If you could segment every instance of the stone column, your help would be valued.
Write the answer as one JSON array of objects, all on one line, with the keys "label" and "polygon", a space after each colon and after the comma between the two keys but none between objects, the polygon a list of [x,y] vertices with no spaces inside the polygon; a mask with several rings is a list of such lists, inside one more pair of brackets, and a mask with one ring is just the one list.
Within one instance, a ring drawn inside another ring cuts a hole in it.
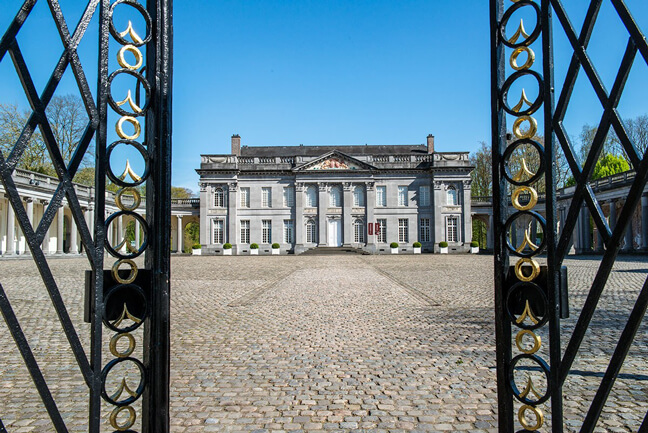
[{"label": "stone column", "polygon": [[[77,244],[77,225],[73,215],[72,215],[70,219],[70,245],[69,254],[78,254],[79,250]],[[120,220],[121,222],[121,218],[120,216]]]},{"label": "stone column", "polygon": [[643,195],[641,200],[642,208],[642,213],[641,234],[641,250],[648,250],[648,196]]},{"label": "stone column", "polygon": [[138,248],[139,250],[141,243],[140,236],[141,226],[140,228],[140,223],[138,219],[135,219],[135,242],[136,248]]},{"label": "stone column", "polygon": [[[121,214],[117,219],[117,225],[116,234],[115,245],[117,245],[121,244],[124,240],[123,220],[123,216]],[[120,252],[127,251],[126,247],[126,243],[124,243],[119,251]]]},{"label": "stone column", "polygon": [[207,215],[209,203],[209,189],[210,189],[206,183],[201,183],[200,186],[200,243],[203,245],[207,245],[211,244],[210,237],[210,229],[208,220]]},{"label": "stone column", "polygon": [[463,193],[461,205],[462,205],[463,237],[463,242],[468,248],[473,236],[472,231],[471,199],[471,180],[462,180],[462,191]]},{"label": "stone column", "polygon": [[10,255],[15,254],[15,216],[13,208],[8,199],[7,202],[7,224],[6,249],[5,254]]},{"label": "stone column", "polygon": [[[239,242],[239,238],[237,235],[237,203],[238,205],[237,197],[238,185],[235,181],[228,184],[228,220],[228,239],[224,241],[236,246]],[[235,252],[237,251],[235,248]]]},{"label": "stone column", "polygon": [[296,253],[302,252],[304,247],[303,246],[305,242],[304,229],[304,219],[303,215],[304,207],[304,192],[305,188],[303,183],[295,183],[295,245]]},{"label": "stone column", "polygon": [[[33,198],[28,197],[25,201],[26,201],[26,211],[29,222],[34,231],[34,202]],[[26,254],[31,254],[31,249],[29,248],[29,244],[26,236],[23,231],[23,236],[25,239],[25,246],[24,246]]]},{"label": "stone column", "polygon": [[319,192],[318,197],[318,227],[319,231],[318,238],[318,246],[326,246],[328,243],[326,222],[327,224],[326,215],[328,207],[327,187],[326,183],[318,183],[318,188]]},{"label": "stone column", "polygon": [[[625,241],[623,250],[626,252],[630,252],[634,250],[633,238],[632,227],[632,220],[633,218],[631,217],[625,233]],[[628,202],[624,203],[624,207],[625,207],[627,203]]]},{"label": "stone column", "polygon": [[[178,253],[182,253],[183,249],[183,230],[182,217],[181,215],[177,215],[177,251]],[[136,227],[136,231],[138,229],[137,225]],[[139,248],[139,243],[138,246]]]},{"label": "stone column", "polygon": [[64,226],[64,206],[60,205],[57,212],[57,245],[56,254],[63,254],[63,248]]},{"label": "stone column", "polygon": [[[50,252],[49,248],[50,246],[50,236],[51,224],[46,231],[44,237],[41,248],[44,254],[49,254]],[[50,202],[46,200],[42,200],[41,203],[43,207],[43,217],[44,215],[46,210],[49,203]]]},{"label": "stone column", "polygon": [[488,221],[487,234],[487,246],[486,244],[487,249],[492,250],[494,247],[494,227],[493,216],[489,215]]},{"label": "stone column", "polygon": [[[376,200],[375,193],[375,187],[373,182],[367,182],[366,185],[365,196],[366,214],[366,218],[367,228],[369,223],[374,224],[374,228],[376,223],[375,212],[375,204]],[[375,246],[377,237],[374,231],[374,235],[367,235],[367,244],[375,249]]]},{"label": "stone column", "polygon": [[597,244],[595,250],[595,252],[599,253],[603,252],[603,238],[601,234],[599,229],[597,228],[596,232],[597,234]]},{"label": "stone column", "polygon": [[592,239],[590,235],[590,217],[589,208],[585,205],[582,210],[583,218],[583,232],[584,240],[583,247],[586,254],[590,253],[592,248]]},{"label": "stone column", "polygon": [[348,247],[353,241],[352,218],[351,214],[352,210],[353,202],[352,183],[346,181],[343,186],[343,244]]}]

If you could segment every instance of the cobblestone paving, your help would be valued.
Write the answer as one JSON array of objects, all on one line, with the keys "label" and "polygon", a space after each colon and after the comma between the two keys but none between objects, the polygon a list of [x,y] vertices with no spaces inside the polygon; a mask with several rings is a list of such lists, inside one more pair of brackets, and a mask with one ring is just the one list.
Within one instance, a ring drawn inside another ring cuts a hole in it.
[{"label": "cobblestone paving", "polygon": [[[492,256],[350,256],[270,257],[173,257],[172,285],[172,390],[171,415],[173,432],[400,432],[445,431],[496,432],[496,413]],[[83,431],[87,408],[86,389],[33,263],[27,260],[0,261],[0,282],[7,292],[70,431]],[[566,431],[577,431],[648,271],[648,258],[621,258],[616,264],[605,293],[565,389]],[[10,433],[54,431],[4,323],[0,325],[0,416]],[[604,411],[597,431],[637,431],[648,408],[648,328],[643,324]],[[83,275],[87,260],[51,260],[52,269],[84,346],[89,353],[89,326],[82,323]],[[599,265],[595,258],[568,259],[572,317],[564,322],[565,335],[570,332]]]}]

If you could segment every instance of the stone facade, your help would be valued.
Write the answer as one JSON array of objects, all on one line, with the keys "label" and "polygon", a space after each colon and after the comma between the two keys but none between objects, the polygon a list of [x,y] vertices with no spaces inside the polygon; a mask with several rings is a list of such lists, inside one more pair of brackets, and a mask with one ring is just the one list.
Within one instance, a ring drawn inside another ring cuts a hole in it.
[{"label": "stone facade", "polygon": [[272,243],[280,243],[282,253],[291,252],[299,254],[311,248],[349,246],[373,253],[390,252],[389,243],[398,242],[400,252],[412,252],[412,243],[419,241],[427,252],[436,251],[439,241],[448,241],[451,251],[467,252],[472,236],[472,226],[470,204],[470,166],[468,152],[434,152],[434,136],[428,136],[427,145],[359,146],[241,146],[240,137],[236,134],[232,139],[232,153],[225,155],[201,155],[200,176],[200,234],[204,253],[220,253],[224,243],[232,243],[235,254],[249,254],[250,243],[257,243],[261,254],[270,253]]}]

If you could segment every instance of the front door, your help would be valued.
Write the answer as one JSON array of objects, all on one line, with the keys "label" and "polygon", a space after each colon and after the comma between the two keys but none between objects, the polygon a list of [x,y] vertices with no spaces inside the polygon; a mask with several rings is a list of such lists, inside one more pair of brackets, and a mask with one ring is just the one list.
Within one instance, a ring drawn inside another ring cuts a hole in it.
[{"label": "front door", "polygon": [[336,247],[342,245],[342,227],[341,220],[338,219],[334,220],[329,220],[328,231],[328,245]]}]

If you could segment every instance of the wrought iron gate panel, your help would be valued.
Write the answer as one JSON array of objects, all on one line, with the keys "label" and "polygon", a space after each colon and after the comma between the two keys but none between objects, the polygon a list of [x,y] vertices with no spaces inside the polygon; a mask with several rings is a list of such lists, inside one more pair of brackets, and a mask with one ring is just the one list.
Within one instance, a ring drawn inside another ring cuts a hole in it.
[{"label": "wrought iron gate panel", "polygon": [[[11,60],[32,111],[19,137],[6,157],[0,151],[0,178],[76,362],[88,390],[88,432],[99,432],[104,424],[115,430],[132,431],[137,412],[131,405],[142,397],[142,431],[152,433],[169,431],[169,334],[170,166],[171,156],[172,0],[89,0],[74,31],[70,33],[58,0],[39,0],[47,4],[64,49],[43,91],[39,94],[17,39],[38,0],[26,0],[0,39],[0,62]],[[86,277],[86,321],[91,323],[90,356],[85,352],[74,324],[62,297],[46,256],[41,246],[64,200],[69,207],[92,271]],[[58,185],[38,225],[32,225],[12,175],[37,128],[39,129],[58,179]],[[89,119],[81,138],[69,161],[64,160],[47,115],[47,108],[67,70],[73,74]],[[14,310],[0,281],[0,310],[56,431],[64,433],[68,430]],[[95,167],[94,228],[88,226],[72,180],[94,138],[95,142]],[[96,100],[83,70],[96,65],[83,65],[77,51],[92,19],[99,15],[99,61]],[[108,235],[109,224],[121,216],[129,216],[139,223],[144,233],[143,243],[134,246],[125,239],[113,245]],[[111,164],[111,152],[119,145],[130,146],[138,150],[145,164],[144,174],[135,174],[128,162],[121,177],[114,173]],[[120,363],[132,363],[139,372],[139,384],[134,391],[124,379],[116,394],[109,395],[105,385],[112,369]],[[112,15],[117,7],[126,7],[144,20],[146,29],[133,29],[130,20],[126,31],[116,30]],[[135,98],[129,93],[116,99],[112,87],[113,79],[122,73],[136,78]],[[106,178],[120,187],[114,198],[115,213],[107,217]],[[134,357],[135,339],[132,332],[141,326],[143,330],[143,362]],[[108,120],[110,109],[119,116],[116,127],[118,139],[109,145]],[[102,347],[103,325],[113,332],[109,348]],[[103,270],[105,251],[117,259],[111,270]],[[114,407],[108,420],[101,420],[102,401]],[[146,187],[145,219],[140,208],[140,184]],[[145,253],[145,267],[139,270],[133,259]],[[120,68],[109,71],[111,56],[116,56]],[[128,343],[128,349],[120,351],[117,343],[124,338]],[[103,353],[109,353],[115,358],[102,366]],[[129,123],[135,131],[131,134],[124,132],[123,123]],[[135,56],[135,65],[126,60],[125,53]],[[143,140],[141,136],[141,120],[146,122]],[[6,431],[2,417],[0,412],[0,431]],[[139,100],[143,88],[145,103]],[[146,46],[145,60],[140,48]]]},{"label": "wrought iron gate panel", "polygon": [[[495,225],[495,292],[499,428],[500,432],[515,432],[515,413],[524,431],[541,430],[545,423],[544,411],[550,403],[553,433],[564,430],[562,390],[597,307],[620,249],[624,234],[639,203],[648,178],[648,154],[641,155],[627,133],[617,108],[630,72],[638,53],[648,64],[648,43],[623,0],[609,0],[628,32],[628,42],[612,88],[608,92],[598,74],[587,49],[603,0],[591,0],[580,33],[576,32],[560,0],[495,0],[491,0],[491,59],[493,167],[493,209]],[[599,267],[575,326],[562,353],[560,320],[568,315],[566,272],[562,267],[583,204],[587,207],[606,247]],[[589,182],[606,137],[613,127],[637,175],[615,226],[611,228]],[[563,122],[581,68],[604,110],[586,161],[579,161]],[[593,432],[648,307],[648,278],[634,303],[597,391],[591,402],[580,431]],[[555,160],[557,151],[563,152],[576,182],[575,192],[559,234],[557,214]],[[565,78],[554,108],[553,35],[554,27],[565,34],[573,50]],[[525,164],[515,176],[509,171],[512,154],[521,146],[532,144],[543,162],[534,173],[524,172]],[[534,362],[546,378],[545,394],[538,394],[530,374],[524,390],[515,380],[517,362],[525,359]],[[535,77],[538,84],[538,99],[530,102],[523,91],[520,101],[514,108],[509,105],[509,90],[513,82],[526,74]],[[518,247],[515,238],[515,220],[523,215],[537,219],[543,230],[542,245],[533,244],[529,231],[524,227],[524,242]],[[533,31],[527,33],[521,22],[515,35],[506,35],[507,24],[515,10],[528,7],[537,15],[537,24]],[[538,335],[546,324],[549,337],[549,362],[538,355],[543,342]],[[541,109],[544,113],[543,144],[536,142],[536,122],[532,115]],[[537,212],[537,187],[543,187],[546,193],[545,220]],[[542,51],[542,73],[534,71],[535,55],[533,48],[539,45]],[[542,269],[535,259],[541,253],[546,253],[546,267]],[[507,134],[507,115],[514,119],[512,134]],[[639,430],[648,432],[648,413]],[[523,65],[517,64],[522,53],[528,58]],[[517,257],[515,267],[509,265],[511,255]],[[507,61],[514,72],[507,78]],[[533,347],[524,344],[525,338],[531,338]],[[519,202],[522,195],[527,197],[527,203]],[[509,216],[509,205],[516,210]],[[515,328],[515,345],[511,342]],[[520,128],[525,121],[528,129]]]}]

